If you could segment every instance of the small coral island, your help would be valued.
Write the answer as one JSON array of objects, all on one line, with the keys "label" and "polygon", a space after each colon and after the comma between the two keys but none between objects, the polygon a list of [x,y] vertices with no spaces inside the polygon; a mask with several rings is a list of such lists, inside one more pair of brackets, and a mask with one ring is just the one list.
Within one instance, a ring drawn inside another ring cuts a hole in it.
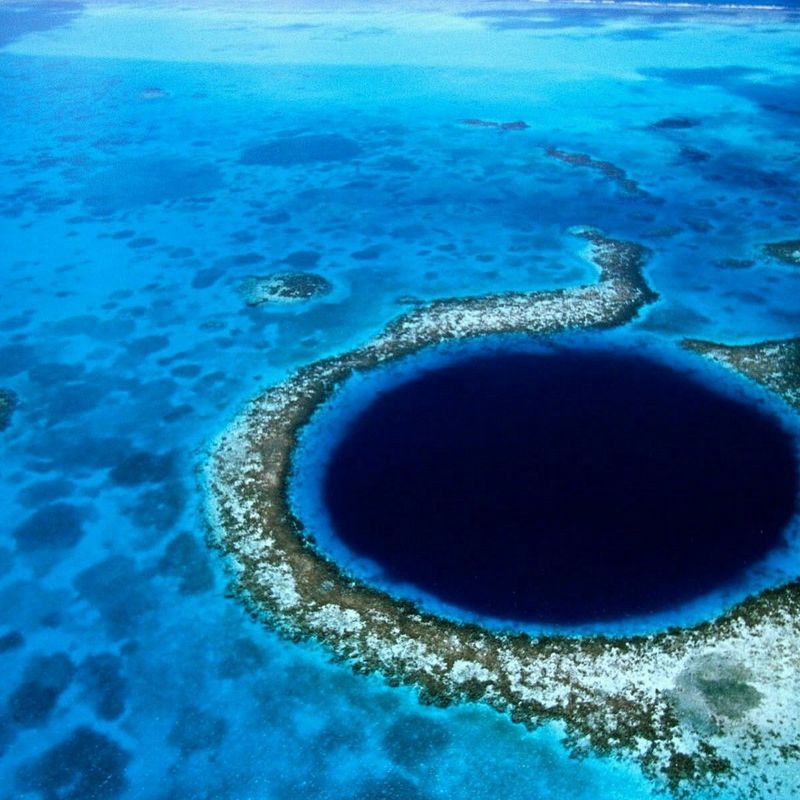
[{"label": "small coral island", "polygon": [[[206,472],[213,542],[227,554],[234,573],[234,591],[253,611],[292,639],[314,638],[358,671],[380,673],[391,685],[414,685],[422,702],[444,705],[466,701],[483,702],[531,729],[548,722],[560,725],[566,745],[577,755],[592,752],[634,760],[657,785],[688,798],[701,788],[723,787],[738,796],[800,796],[800,707],[795,700],[800,693],[800,580],[753,596],[718,618],[689,628],[629,637],[532,635],[498,631],[437,616],[355,579],[318,551],[290,507],[286,496],[292,455],[300,431],[314,412],[350,376],[437,343],[460,338],[503,333],[551,334],[574,329],[605,329],[626,323],[656,297],[641,273],[650,253],[639,244],[611,239],[592,229],[576,232],[590,243],[591,258],[600,273],[597,283],[571,289],[442,300],[413,307],[367,344],[348,353],[310,364],[254,400],[214,443]],[[800,340],[730,348],[708,342],[686,342],[685,347],[749,376],[800,408]]]},{"label": "small coral island", "polygon": [[276,273],[265,276],[254,276],[246,279],[240,286],[240,291],[248,306],[257,306],[265,303],[292,304],[300,303],[324,296],[332,290],[333,286],[327,279],[314,273],[302,272]]}]

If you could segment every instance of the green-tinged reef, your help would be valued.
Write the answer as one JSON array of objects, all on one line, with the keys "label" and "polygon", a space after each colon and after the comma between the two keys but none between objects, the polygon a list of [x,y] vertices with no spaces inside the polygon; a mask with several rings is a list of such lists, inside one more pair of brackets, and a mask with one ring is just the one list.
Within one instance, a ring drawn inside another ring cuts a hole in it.
[{"label": "green-tinged reef", "polygon": [[[598,753],[632,760],[659,786],[687,798],[699,789],[721,786],[743,798],[755,793],[785,796],[800,792],[800,773],[784,765],[798,758],[800,671],[800,582],[794,581],[749,598],[718,618],[692,627],[634,636],[587,635],[580,637],[503,632],[431,614],[352,577],[315,547],[312,535],[294,515],[287,497],[292,455],[301,431],[317,408],[349,377],[438,343],[493,334],[551,335],[566,331],[607,329],[623,325],[657,297],[642,274],[650,252],[638,243],[613,239],[592,228],[574,231],[589,242],[589,256],[600,274],[597,283],[569,289],[442,300],[414,306],[361,348],[307,365],[254,399],[212,445],[205,472],[213,542],[227,554],[233,574],[233,592],[258,616],[290,638],[317,640],[356,671],[380,673],[391,685],[414,685],[422,702],[444,706],[465,701],[482,702],[531,729],[549,722],[560,726],[566,744],[575,755]],[[739,348],[687,341],[686,347],[740,371],[798,407],[797,341],[752,346],[749,356],[721,356]]]}]

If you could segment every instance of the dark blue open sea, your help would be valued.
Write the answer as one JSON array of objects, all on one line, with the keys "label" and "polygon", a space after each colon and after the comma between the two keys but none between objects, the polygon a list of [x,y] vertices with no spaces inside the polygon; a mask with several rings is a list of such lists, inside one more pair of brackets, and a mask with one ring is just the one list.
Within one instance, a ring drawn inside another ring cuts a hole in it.
[{"label": "dark blue open sea", "polygon": [[[587,225],[652,249],[645,276],[661,298],[609,340],[680,363],[677,342],[686,336],[737,345],[800,334],[800,268],[767,256],[764,244],[800,238],[800,10],[797,1],[745,6],[685,4],[412,3],[128,2],[1,0],[0,11],[0,384],[10,416],[0,439],[0,800],[450,800],[646,800],[656,792],[635,767],[609,757],[570,758],[557,725],[531,733],[484,706],[424,707],[410,690],[354,674],[313,644],[292,644],[252,619],[229,593],[223,558],[207,546],[201,471],[210,443],[250,397],[300,366],[363,344],[417,300],[570,287],[596,280],[584,242],[569,231]],[[654,621],[616,619],[612,632],[691,622],[717,612],[752,590],[799,574],[797,549],[752,573],[729,594],[712,594]],[[248,303],[248,278],[297,273],[320,276],[323,289],[307,301]],[[696,370],[774,411],[797,434],[789,410],[713,368]],[[305,449],[309,477],[320,473],[322,455]],[[528,123],[525,129],[463,123],[469,120]],[[586,154],[590,164],[570,163],[552,153]],[[334,433],[317,432],[320,448]]]}]

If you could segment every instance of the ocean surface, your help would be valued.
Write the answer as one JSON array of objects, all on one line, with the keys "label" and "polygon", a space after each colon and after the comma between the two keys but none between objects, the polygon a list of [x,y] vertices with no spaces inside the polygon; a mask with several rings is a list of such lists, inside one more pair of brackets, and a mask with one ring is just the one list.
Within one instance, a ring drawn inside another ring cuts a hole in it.
[{"label": "ocean surface", "polygon": [[[0,669],[0,800],[191,799],[470,800],[646,800],[655,791],[634,768],[610,758],[571,759],[554,725],[531,733],[484,707],[427,708],[412,693],[351,672],[314,645],[286,642],[256,621],[229,595],[223,558],[207,547],[200,472],[210,443],[250,397],[305,363],[357,347],[417,300],[580,285],[597,275],[572,227],[593,226],[652,248],[645,276],[661,298],[614,338],[669,355],[687,335],[734,344],[800,334],[800,269],[765,255],[764,244],[800,237],[800,2],[730,7],[726,4],[310,3],[237,2],[0,2],[0,387],[16,394],[17,405],[0,437]],[[249,277],[310,272],[331,282],[331,291],[306,301],[250,305],[242,289]],[[798,573],[794,549],[753,577],[753,587]],[[508,130],[464,121],[527,123]],[[558,155],[584,154],[582,166]]]}]

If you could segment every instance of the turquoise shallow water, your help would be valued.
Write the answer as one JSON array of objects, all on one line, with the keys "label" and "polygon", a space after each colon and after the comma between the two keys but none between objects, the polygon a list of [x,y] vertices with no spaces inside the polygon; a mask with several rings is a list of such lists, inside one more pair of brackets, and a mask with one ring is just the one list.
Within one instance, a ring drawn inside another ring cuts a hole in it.
[{"label": "turquoise shallow water", "polygon": [[[653,249],[646,276],[662,297],[618,337],[670,352],[683,335],[737,343],[796,335],[800,321],[800,271],[763,256],[763,243],[798,237],[800,52],[794,13],[786,10],[616,9],[469,5],[432,8],[266,9],[262,5],[7,3],[0,5],[0,96],[4,125],[0,148],[0,386],[15,391],[20,402],[1,439],[0,501],[4,522],[0,553],[0,798],[452,798],[649,798],[652,790],[635,771],[610,759],[571,760],[550,728],[531,734],[483,708],[432,710],[419,706],[410,692],[352,675],[312,646],[282,642],[226,597],[223,564],[205,545],[201,496],[195,475],[208,443],[251,395],[303,363],[359,345],[407,306],[397,300],[572,286],[595,278],[572,226],[590,224]],[[304,305],[247,307],[238,289],[247,276],[305,270],[317,272],[333,283],[332,293]],[[318,161],[244,164],[248,148],[318,136]],[[548,146],[615,164],[639,187],[633,192],[598,169],[572,166],[547,154]],[[465,118],[529,123],[519,132],[463,125]]]}]

